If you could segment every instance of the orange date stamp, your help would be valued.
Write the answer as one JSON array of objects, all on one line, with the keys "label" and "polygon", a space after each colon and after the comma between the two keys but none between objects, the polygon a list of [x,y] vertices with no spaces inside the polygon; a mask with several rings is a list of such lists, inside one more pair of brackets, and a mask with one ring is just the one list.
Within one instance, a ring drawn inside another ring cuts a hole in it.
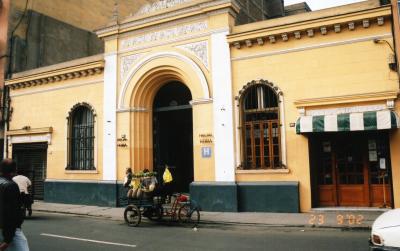
[{"label": "orange date stamp", "polygon": [[[354,215],[356,214],[337,214],[334,222],[338,225],[342,225],[351,226],[359,225],[363,224],[364,216],[360,214]],[[321,226],[327,224],[327,222],[332,223],[333,218],[332,220],[332,215],[327,216],[323,214],[311,214],[309,220],[308,219],[308,224],[313,225],[317,225]]]}]

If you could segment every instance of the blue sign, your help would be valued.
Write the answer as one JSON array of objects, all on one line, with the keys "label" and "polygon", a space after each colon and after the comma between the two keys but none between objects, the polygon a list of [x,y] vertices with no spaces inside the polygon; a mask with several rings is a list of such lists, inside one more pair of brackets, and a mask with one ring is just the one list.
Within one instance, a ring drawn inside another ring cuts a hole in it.
[{"label": "blue sign", "polygon": [[202,158],[211,158],[211,156],[212,152],[211,147],[203,147],[201,148],[202,152]]}]

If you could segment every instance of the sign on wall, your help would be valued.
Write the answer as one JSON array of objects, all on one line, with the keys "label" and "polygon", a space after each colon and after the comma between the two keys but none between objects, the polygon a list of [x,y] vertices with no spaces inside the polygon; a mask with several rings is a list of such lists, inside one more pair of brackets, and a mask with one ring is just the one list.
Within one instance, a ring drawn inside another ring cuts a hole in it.
[{"label": "sign on wall", "polygon": [[202,154],[202,158],[211,158],[212,152],[212,151],[211,147],[202,147],[201,150]]}]

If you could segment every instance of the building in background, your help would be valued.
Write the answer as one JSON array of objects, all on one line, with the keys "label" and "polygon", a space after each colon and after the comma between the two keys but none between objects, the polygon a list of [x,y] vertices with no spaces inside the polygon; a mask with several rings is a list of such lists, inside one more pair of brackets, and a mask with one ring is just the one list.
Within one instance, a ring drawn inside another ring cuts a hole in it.
[{"label": "building in background", "polygon": [[396,0],[391,0],[393,11],[393,30],[395,38],[396,43],[395,44],[396,56],[397,54],[396,63],[398,68],[399,57],[400,49],[400,1]]}]

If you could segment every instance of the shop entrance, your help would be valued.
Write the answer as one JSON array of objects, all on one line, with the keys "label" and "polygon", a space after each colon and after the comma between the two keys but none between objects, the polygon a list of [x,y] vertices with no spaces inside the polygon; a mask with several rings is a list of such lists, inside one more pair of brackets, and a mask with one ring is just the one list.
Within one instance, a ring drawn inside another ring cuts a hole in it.
[{"label": "shop entrance", "polygon": [[316,135],[310,136],[310,156],[312,172],[313,194],[313,202],[314,206],[352,206],[371,207],[392,206],[391,170],[389,140],[389,131],[382,131],[379,132],[326,133],[322,135]]},{"label": "shop entrance", "polygon": [[194,181],[193,160],[193,139],[192,108],[189,103],[192,99],[190,90],[183,84],[179,82],[171,82],[161,87],[154,100],[153,107],[153,134],[154,150],[153,154],[154,158],[153,162],[155,170],[159,173],[161,178],[165,168],[165,164],[169,166],[173,177],[173,185],[174,191],[181,192],[189,192],[189,184]]},{"label": "shop entrance", "polygon": [[45,143],[37,143],[17,144],[13,144],[12,151],[12,158],[16,161],[18,169],[21,173],[23,175],[27,177],[31,180],[32,184],[28,191],[33,195],[34,199],[43,200],[44,194],[44,182],[46,178],[47,154],[47,142]]}]

